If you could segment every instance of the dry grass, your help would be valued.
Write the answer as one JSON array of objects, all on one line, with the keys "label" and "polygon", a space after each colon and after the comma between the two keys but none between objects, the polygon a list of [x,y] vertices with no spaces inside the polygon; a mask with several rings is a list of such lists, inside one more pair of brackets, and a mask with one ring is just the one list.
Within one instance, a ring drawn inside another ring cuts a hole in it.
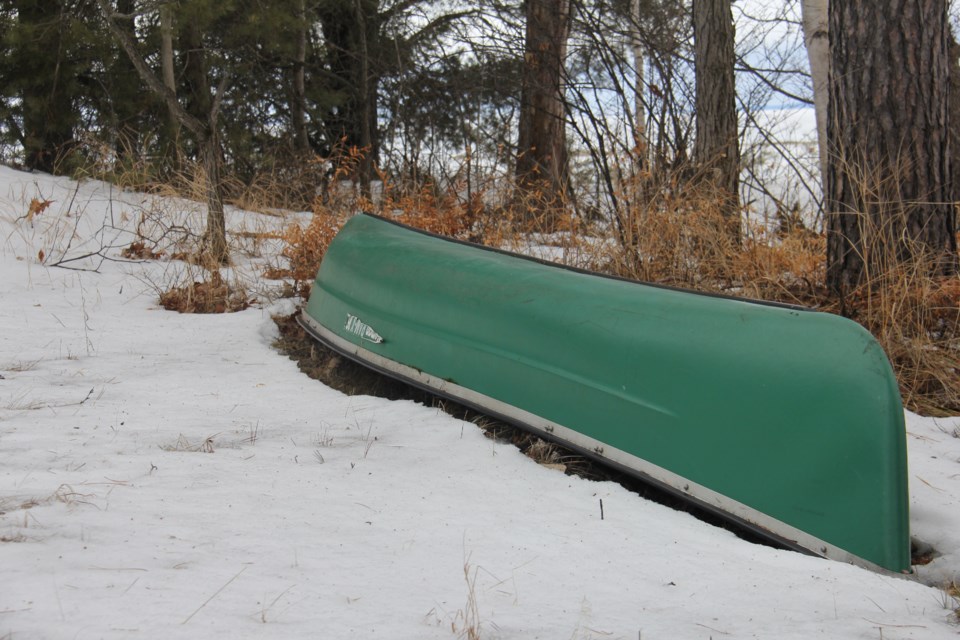
[{"label": "dry grass", "polygon": [[[777,226],[744,223],[738,243],[713,194],[684,180],[682,171],[623,179],[618,186],[618,213],[609,223],[589,211],[589,206],[546,202],[537,192],[520,194],[508,175],[474,177],[471,190],[458,183],[442,189],[428,180],[418,185],[398,184],[384,174],[374,202],[363,195],[356,179],[364,152],[340,144],[329,157],[271,166],[244,183],[227,180],[228,199],[245,209],[278,216],[281,209],[312,210],[310,222],[290,225],[281,233],[253,229],[233,239],[245,251],[257,253],[269,242],[282,245],[279,261],[262,275],[290,281],[290,293],[306,298],[326,248],[347,219],[358,210],[371,211],[433,233],[542,256],[628,278],[709,292],[798,304],[851,317],[874,334],[891,359],[906,407],[929,416],[960,412],[960,279],[934,277],[936,262],[911,248],[906,264],[897,258],[902,251],[892,227],[864,227],[864,260],[870,265],[863,284],[837,300],[825,287],[825,237],[805,227],[798,211],[784,211]],[[143,160],[109,164],[104,161],[89,170],[123,187],[203,202],[206,188],[202,169],[183,160],[178,171],[161,172]],[[203,238],[187,230],[181,213],[160,210],[141,213],[140,238],[123,251],[127,259],[191,258]],[[234,282],[228,283],[214,267],[161,294],[164,307],[186,312],[217,313],[247,308],[250,297]],[[890,189],[864,177],[862,202],[891,211],[904,208],[877,202]],[[338,357],[321,364],[331,374],[343,373]],[[105,149],[102,158],[115,158],[113,149]]]},{"label": "dry grass", "polygon": [[[960,279],[933,277],[933,264],[918,252],[912,262],[870,259],[870,263],[881,266],[870,270],[862,285],[839,301],[825,287],[825,235],[806,229],[794,216],[784,215],[776,228],[757,223],[744,224],[739,243],[712,195],[674,184],[653,188],[645,184],[643,206],[625,205],[613,226],[573,214],[547,215],[536,200],[523,201],[529,210],[520,210],[515,200],[510,207],[480,207],[477,202],[463,203],[452,191],[441,195],[429,186],[410,193],[386,186],[381,212],[401,222],[436,233],[529,253],[532,244],[554,248],[550,255],[566,263],[638,280],[703,291],[803,305],[853,318],[873,333],[886,351],[895,370],[906,407],[929,416],[960,412]],[[269,275],[294,278],[299,294],[306,297],[327,246],[347,218],[347,210],[329,202],[318,207],[308,227],[291,227],[284,237],[289,268]],[[878,242],[887,235],[867,230],[867,236],[876,240],[868,246],[868,251],[897,251]],[[623,202],[641,202],[637,193],[626,193]]]},{"label": "dry grass", "polygon": [[477,601],[476,585],[478,568],[470,565],[469,558],[464,561],[463,568],[464,579],[467,587],[467,600],[464,609],[459,610],[455,620],[451,622],[451,630],[461,638],[468,640],[481,640],[481,627],[478,602]]},{"label": "dry grass", "polygon": [[884,348],[894,368],[905,405],[918,413],[937,416],[954,415],[960,410],[960,280],[955,276],[946,278],[931,276],[927,266],[920,261],[912,264],[900,265],[874,275],[867,283],[857,288],[845,302],[847,314],[870,330]]},{"label": "dry grass", "polygon": [[52,494],[41,498],[35,497],[24,499],[8,499],[0,502],[0,515],[16,511],[27,511],[36,507],[48,505],[57,502],[71,507],[80,504],[95,506],[90,500],[94,495],[77,492],[71,485],[61,484]]},{"label": "dry grass", "polygon": [[948,607],[952,609],[954,618],[958,621],[960,621],[960,583],[953,581],[945,588],[945,592],[950,601]]},{"label": "dry grass", "polygon": [[27,372],[35,369],[40,362],[37,358],[36,360],[20,361],[15,362],[2,367],[5,370],[11,372]]},{"label": "dry grass", "polygon": [[249,307],[252,302],[246,291],[234,284],[228,283],[217,270],[208,271],[209,279],[190,282],[180,287],[175,287],[161,293],[159,299],[161,306],[166,309],[183,313],[223,313],[240,311]]},{"label": "dry grass", "polygon": [[15,533],[7,535],[0,535],[0,543],[17,543],[24,542],[28,539],[24,534],[20,533]]},{"label": "dry grass", "polygon": [[282,237],[285,244],[282,255],[288,262],[287,268],[270,268],[262,275],[270,279],[291,279],[294,283],[294,288],[297,294],[305,298],[309,296],[309,292],[323,256],[331,241],[346,221],[346,217],[331,212],[325,208],[319,208],[305,227],[296,224],[289,226]]},{"label": "dry grass", "polygon": [[171,445],[164,445],[160,447],[162,450],[172,452],[190,452],[215,453],[215,438],[220,434],[214,434],[209,436],[198,442],[192,442],[181,433],[176,442]]}]

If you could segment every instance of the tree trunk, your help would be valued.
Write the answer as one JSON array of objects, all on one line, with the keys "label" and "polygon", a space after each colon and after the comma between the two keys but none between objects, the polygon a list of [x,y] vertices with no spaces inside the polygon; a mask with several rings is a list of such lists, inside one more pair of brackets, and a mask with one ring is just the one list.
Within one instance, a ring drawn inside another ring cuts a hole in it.
[{"label": "tree trunk", "polygon": [[140,54],[133,38],[116,24],[113,11],[108,0],[96,0],[112,34],[126,53],[141,79],[153,93],[163,99],[169,111],[179,124],[192,134],[205,178],[208,209],[207,229],[205,238],[206,262],[213,264],[226,264],[229,258],[223,208],[222,158],[217,123],[220,99],[229,77],[223,76],[215,98],[211,96],[209,82],[207,78],[203,44],[199,30],[196,25],[187,23],[181,35],[181,44],[185,51],[184,73],[188,91],[188,105],[185,109],[180,103],[177,96],[154,72]]},{"label": "tree trunk", "polygon": [[227,263],[229,258],[229,251],[226,239],[222,176],[222,153],[218,133],[213,125],[211,135],[201,142],[201,157],[206,179],[207,221],[207,230],[205,238],[205,256],[210,261],[211,270],[216,266]]},{"label": "tree trunk", "polygon": [[370,50],[367,36],[368,32],[368,26],[361,0],[356,0],[355,6],[359,37],[359,76],[357,80],[359,95],[359,107],[357,115],[359,119],[359,146],[366,151],[360,159],[359,172],[359,178],[361,193],[366,199],[371,200],[371,184],[374,172],[373,143],[373,132],[376,127],[375,113],[376,109],[376,87],[371,87]]},{"label": "tree trunk", "polygon": [[730,0],[693,0],[694,54],[696,82],[696,137],[694,147],[694,158],[700,172],[715,190],[723,215],[731,221],[731,232],[739,239],[739,156],[735,82],[734,77],[734,28]]},{"label": "tree trunk", "polygon": [[[949,139],[951,154],[960,151],[960,44],[952,32],[950,36],[948,55],[949,73],[949,108],[948,115],[950,124]],[[953,186],[953,200],[960,200],[960,161],[951,160],[951,178]]]},{"label": "tree trunk", "polygon": [[180,40],[183,59],[183,76],[187,89],[186,111],[204,125],[197,139],[197,155],[204,173],[208,210],[204,249],[206,259],[213,264],[224,264],[228,262],[229,254],[226,240],[225,219],[223,207],[222,154],[217,126],[217,108],[211,90],[208,73],[206,55],[202,34],[195,23],[180,24]]},{"label": "tree trunk", "polygon": [[[174,28],[173,21],[173,13],[169,4],[161,4],[159,8],[161,39],[161,75],[164,86],[172,92],[176,93],[176,83],[174,61],[173,32]],[[179,137],[179,124],[174,114],[168,110],[168,116],[166,126],[163,132],[164,139],[163,146],[163,153],[176,169],[177,159],[177,141]]]},{"label": "tree trunk", "polygon": [[640,32],[641,6],[641,0],[633,0],[631,6],[631,14],[633,22],[631,26],[631,44],[634,68],[634,144],[636,151],[637,168],[642,172],[648,168],[648,143],[646,127],[646,113],[644,97],[645,80],[644,75],[644,65],[645,61],[644,48]]},{"label": "tree trunk", "polygon": [[527,0],[526,21],[526,38],[519,122],[516,170],[517,183],[521,193],[539,192],[547,207],[561,207],[566,198],[569,180],[567,147],[565,136],[564,63],[570,27],[570,0]]},{"label": "tree trunk", "polygon": [[813,88],[821,177],[822,185],[826,185],[827,163],[828,157],[827,128],[829,90],[828,78],[829,74],[830,52],[828,25],[828,0],[802,0],[801,4],[803,29]]},{"label": "tree trunk", "polygon": [[310,155],[310,149],[306,121],[306,97],[305,72],[307,49],[307,33],[309,26],[307,22],[305,0],[300,0],[298,7],[297,43],[293,74],[293,98],[291,102],[291,113],[294,137],[295,151],[302,156]]},{"label": "tree trunk", "polygon": [[829,23],[831,60],[828,133],[830,153],[827,176],[827,282],[832,291],[841,297],[849,290],[876,277],[883,270],[907,261],[928,259],[931,272],[951,275],[957,267],[954,200],[949,117],[949,34],[947,0],[875,0],[871,2],[830,2]]},{"label": "tree trunk", "polygon": [[381,70],[380,14],[378,0],[329,0],[314,7],[322,27],[325,44],[325,66],[328,73],[328,89],[339,96],[339,100],[324,113],[324,123],[327,129],[327,140],[342,141],[349,147],[366,149],[357,170],[357,179],[365,193],[369,193],[369,185],[374,176],[379,153],[379,140],[377,123],[378,87]]}]

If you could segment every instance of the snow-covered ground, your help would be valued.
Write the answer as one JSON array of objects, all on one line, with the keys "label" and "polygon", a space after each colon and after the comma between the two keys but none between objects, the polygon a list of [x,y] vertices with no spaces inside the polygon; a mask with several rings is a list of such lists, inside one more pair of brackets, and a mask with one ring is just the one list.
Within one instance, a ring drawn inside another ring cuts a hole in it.
[{"label": "snow-covered ground", "polygon": [[[518,639],[957,638],[960,628],[951,619],[957,603],[935,586],[960,575],[960,420],[908,417],[913,532],[940,554],[913,577],[900,578],[744,542],[731,534],[607,483],[582,480],[538,465],[511,446],[488,440],[477,427],[415,403],[342,395],[301,374],[295,364],[270,346],[276,331],[269,314],[284,309],[282,302],[227,315],[181,315],[158,308],[156,291],[191,274],[181,262],[118,262],[131,230],[157,210],[187,226],[194,217],[194,204],[117,191],[100,182],[76,182],[0,169],[0,638],[513,638]],[[230,211],[234,228],[266,229],[283,221]],[[253,278],[257,250],[247,248],[238,277]],[[54,201],[31,221],[25,217],[32,199]],[[100,270],[73,270],[49,264],[86,253],[98,255],[64,264]]]}]

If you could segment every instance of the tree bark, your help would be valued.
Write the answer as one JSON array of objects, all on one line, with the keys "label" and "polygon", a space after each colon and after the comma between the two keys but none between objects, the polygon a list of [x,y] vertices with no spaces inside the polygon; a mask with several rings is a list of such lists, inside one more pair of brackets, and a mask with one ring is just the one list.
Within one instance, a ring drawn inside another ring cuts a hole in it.
[{"label": "tree bark", "polygon": [[571,21],[569,0],[527,0],[526,19],[525,51],[518,134],[518,153],[515,172],[520,193],[540,192],[543,203],[551,207],[560,207],[566,199],[569,181],[567,148],[565,134],[564,63]]},{"label": "tree bark", "polygon": [[359,76],[358,80],[359,102],[359,119],[360,147],[366,151],[360,158],[359,175],[361,194],[369,200],[372,196],[371,185],[374,170],[373,145],[373,133],[376,128],[375,112],[376,108],[376,86],[371,87],[370,50],[367,35],[369,29],[361,0],[355,0],[355,14],[358,26],[359,40]]},{"label": "tree bark", "polygon": [[957,266],[954,203],[957,195],[952,179],[949,106],[949,34],[947,0],[876,0],[829,3],[831,64],[828,125],[829,157],[827,177],[827,282],[832,291],[840,296],[896,264],[919,259],[929,260],[932,273],[955,274]]},{"label": "tree bark", "polygon": [[[169,4],[162,4],[159,9],[161,38],[161,74],[164,86],[172,93],[176,93],[176,83],[174,61],[173,33],[174,29],[173,20],[173,13]],[[163,134],[166,139],[164,143],[164,153],[175,165],[176,159],[177,140],[179,136],[179,123],[175,115],[168,108],[168,115],[166,127]]]},{"label": "tree bark", "polygon": [[734,68],[734,28],[730,0],[693,0],[694,54],[696,82],[696,136],[694,148],[694,158],[700,172],[715,189],[723,213],[731,222],[731,232],[739,239],[739,155]]},{"label": "tree bark", "polygon": [[[952,31],[950,35],[948,54],[949,74],[949,108],[948,115],[950,123],[949,138],[951,155],[960,152],[960,45]],[[953,187],[953,200],[960,200],[960,160],[951,159],[951,179]]]},{"label": "tree bark", "polygon": [[648,168],[649,145],[646,128],[646,112],[644,94],[645,79],[644,74],[645,55],[643,42],[640,34],[641,0],[632,0],[631,7],[631,14],[633,22],[631,26],[631,45],[634,68],[634,143],[636,151],[637,168],[642,172]]},{"label": "tree bark", "polygon": [[309,26],[307,22],[305,0],[299,0],[297,13],[298,17],[297,33],[296,34],[297,42],[293,74],[293,95],[291,110],[295,149],[297,153],[303,156],[309,155],[310,148],[306,122],[306,92],[305,73],[307,49],[307,33]]},{"label": "tree bark", "polygon": [[826,185],[828,153],[827,125],[829,93],[829,76],[830,50],[828,24],[828,0],[802,0],[801,6],[804,37],[811,75],[815,109],[821,177],[822,185]]},{"label": "tree bark", "polygon": [[205,238],[205,255],[214,265],[227,264],[229,257],[229,249],[226,241],[224,204],[223,199],[222,165],[223,165],[222,152],[218,134],[215,127],[211,131],[211,135],[201,142],[201,157],[205,174],[206,183],[207,217],[207,230]]}]

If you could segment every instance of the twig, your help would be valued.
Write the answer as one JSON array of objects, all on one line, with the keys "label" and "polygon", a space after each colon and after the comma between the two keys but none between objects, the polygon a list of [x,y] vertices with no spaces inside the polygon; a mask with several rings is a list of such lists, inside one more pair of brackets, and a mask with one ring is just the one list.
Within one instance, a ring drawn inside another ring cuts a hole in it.
[{"label": "twig", "polygon": [[249,567],[244,567],[221,587],[184,620],[181,624],[184,625],[188,622],[201,610],[244,572]]},{"label": "twig", "polygon": [[[71,248],[74,239],[78,236],[77,231],[82,215],[82,211],[76,214],[74,224],[73,232],[68,240],[67,246],[62,253],[64,257]],[[80,186],[80,182],[78,181],[66,210],[68,217],[75,202]]]},{"label": "twig", "polygon": [[896,624],[883,623],[871,620],[867,618],[862,619],[866,621],[879,627],[904,628],[917,628],[926,629],[927,627],[923,625]]}]

